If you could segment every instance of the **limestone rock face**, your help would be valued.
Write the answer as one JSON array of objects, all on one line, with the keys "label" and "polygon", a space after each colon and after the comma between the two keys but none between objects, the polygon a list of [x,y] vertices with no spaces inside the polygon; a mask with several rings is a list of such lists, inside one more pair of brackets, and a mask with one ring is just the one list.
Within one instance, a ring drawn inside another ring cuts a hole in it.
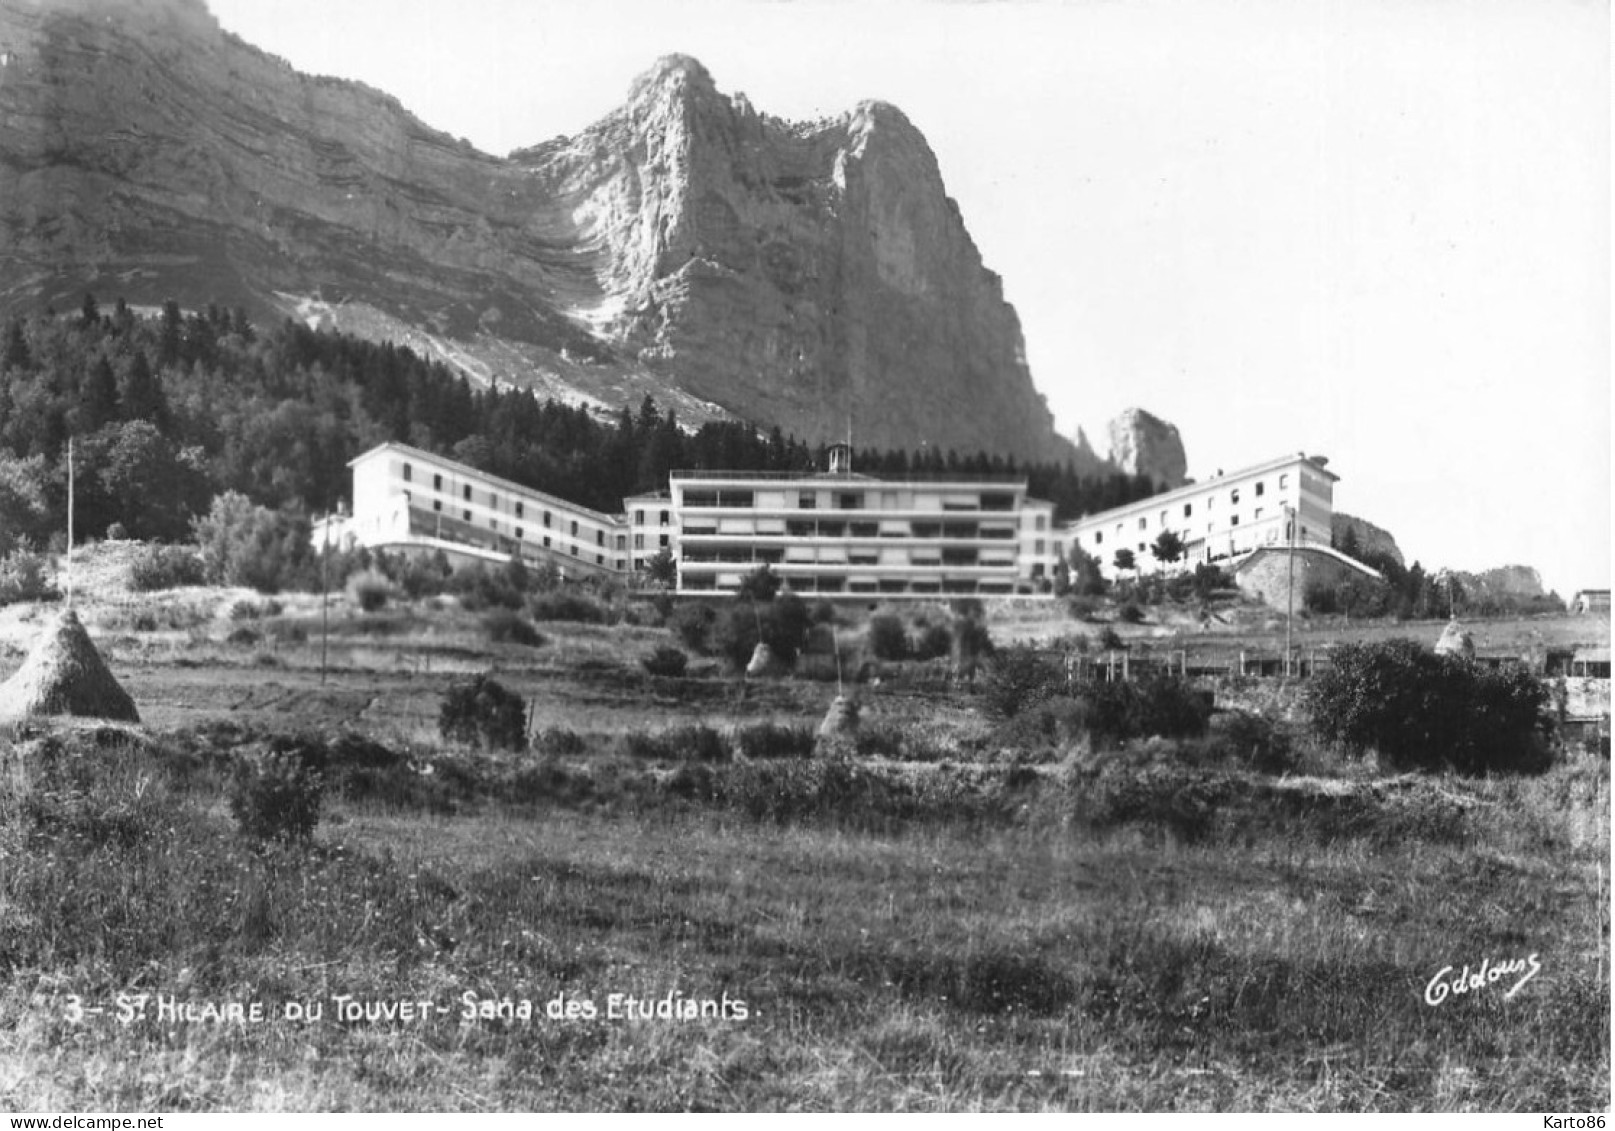
[{"label": "limestone rock face", "polygon": [[1139,408],[1128,409],[1109,422],[1110,461],[1126,473],[1147,475],[1165,490],[1186,484],[1187,461],[1182,441],[1177,427]]},{"label": "limestone rock face", "polygon": [[1459,573],[1455,575],[1459,582],[1472,597],[1511,597],[1530,598],[1547,596],[1539,571],[1532,567],[1524,565],[1507,565],[1475,573]]},{"label": "limestone rock face", "polygon": [[724,416],[779,426],[809,441],[843,437],[850,420],[857,445],[981,449],[1035,459],[1075,459],[1030,378],[1018,318],[974,245],[923,135],[893,106],[867,102],[836,118],[795,125],[756,111],[742,96],[723,95],[697,61],[667,57],[635,82],[624,105],[581,133],[494,158],[421,123],[389,96],[355,83],[306,76],[224,32],[199,0],[0,0],[0,313],[78,305],[86,291],[139,304],[242,305],[259,318],[290,314],[405,343],[483,378],[582,395],[613,408],[651,391],[688,421]]},{"label": "limestone rock face", "polygon": [[1356,556],[1375,554],[1388,556],[1399,565],[1406,565],[1402,552],[1389,532],[1367,521],[1342,512],[1335,512],[1331,519],[1331,533],[1333,546],[1342,549],[1354,541],[1356,545]]}]

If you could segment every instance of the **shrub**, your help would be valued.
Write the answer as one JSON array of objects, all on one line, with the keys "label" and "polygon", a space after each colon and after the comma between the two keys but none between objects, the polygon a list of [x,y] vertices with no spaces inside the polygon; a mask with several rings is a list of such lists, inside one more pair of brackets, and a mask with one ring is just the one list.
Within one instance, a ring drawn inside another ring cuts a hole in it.
[{"label": "shrub", "polygon": [[242,833],[259,841],[308,841],[318,821],[323,785],[323,747],[276,742],[237,761],[232,775],[229,801],[230,811]]},{"label": "shrub", "polygon": [[1094,683],[1081,694],[1086,709],[1089,738],[1096,745],[1113,744],[1140,737],[1190,738],[1205,735],[1211,712],[1210,697],[1198,693],[1182,680],[1175,677],[1163,676],[1135,682],[1123,681]]},{"label": "shrub", "polygon": [[130,565],[130,584],[133,589],[146,592],[185,586],[201,585],[206,581],[202,560],[193,548],[182,546],[149,546],[136,556]]},{"label": "shrub", "polygon": [[708,653],[710,631],[716,619],[715,611],[707,604],[682,604],[675,609],[671,618],[671,627],[687,649],[703,655]]},{"label": "shrub", "polygon": [[126,526],[122,522],[116,521],[107,526],[106,536],[109,541],[120,541],[127,540],[129,536]]},{"label": "shrub", "polygon": [[512,584],[506,570],[491,572],[479,561],[455,571],[448,583],[448,589],[460,597],[462,607],[476,613],[493,605],[518,610],[522,607],[525,595]]},{"label": "shrub", "polygon": [[522,698],[488,675],[484,674],[451,685],[440,710],[439,731],[446,739],[495,749],[522,750],[527,746],[525,705]]},{"label": "shrub", "polygon": [[794,663],[805,639],[809,623],[808,608],[800,598],[788,593],[769,602],[754,604],[748,600],[731,606],[719,626],[715,647],[738,669],[745,669],[760,638],[767,643],[780,663],[788,666]]},{"label": "shrub", "polygon": [[1543,683],[1523,669],[1484,670],[1458,657],[1437,655],[1410,639],[1397,639],[1375,644],[1348,645],[1338,650],[1331,668],[1310,682],[1306,699],[1314,732],[1323,740],[1359,754],[1373,749],[1391,769],[1450,770],[1465,774],[1540,771],[1548,766],[1548,692]]},{"label": "shrub", "polygon": [[0,562],[0,605],[31,601],[54,600],[60,595],[54,583],[48,576],[49,560],[46,556],[23,545],[9,553]]},{"label": "shrub", "polygon": [[501,607],[489,611],[482,618],[483,627],[490,641],[497,643],[511,643],[528,647],[541,647],[546,641],[542,634],[528,621],[512,610]]},{"label": "shrub", "polygon": [[729,751],[720,734],[711,728],[703,725],[693,725],[668,729],[657,733],[629,732],[622,738],[623,752],[631,757],[645,760],[691,762],[721,762],[729,760]]},{"label": "shrub", "polygon": [[1278,774],[1294,770],[1297,761],[1289,735],[1268,719],[1252,712],[1236,710],[1218,713],[1211,719],[1209,741],[1216,749],[1239,764],[1263,773]]},{"label": "shrub", "polygon": [[948,656],[951,652],[953,641],[953,636],[944,624],[927,625],[919,632],[914,648],[914,656],[917,660],[926,661]]},{"label": "shrub", "polygon": [[314,578],[314,562],[309,523],[300,513],[275,511],[253,504],[245,496],[233,491],[215,497],[208,515],[194,521],[193,528],[201,554],[206,578],[211,583],[249,586],[265,593],[293,586],[310,586]]},{"label": "shrub", "polygon": [[1063,686],[1064,678],[1060,667],[1034,650],[1026,647],[1015,647],[998,652],[988,666],[984,691],[989,707],[1004,718],[1012,718],[1024,708],[1050,696]]},{"label": "shrub", "polygon": [[527,601],[529,613],[537,621],[564,621],[582,623],[603,623],[608,620],[607,611],[599,601],[584,594],[562,590],[538,593]]},{"label": "shrub", "polygon": [[386,575],[375,569],[367,569],[354,574],[347,579],[346,590],[348,597],[365,613],[377,612],[385,606],[392,594],[392,584]]},{"label": "shrub", "polygon": [[739,754],[745,758],[755,760],[782,758],[807,758],[812,756],[816,740],[816,729],[810,725],[796,726],[764,722],[740,728],[735,731],[735,744]]},{"label": "shrub", "polygon": [[1120,609],[1117,615],[1120,621],[1130,624],[1139,624],[1145,620],[1145,615],[1140,607],[1135,603],[1129,602]]},{"label": "shrub", "polygon": [[549,727],[534,737],[533,744],[535,751],[547,757],[555,758],[580,756],[586,751],[585,739],[569,729],[554,727]]},{"label": "shrub", "polygon": [[902,622],[897,616],[890,614],[878,614],[870,619],[868,626],[868,645],[872,654],[878,659],[886,661],[900,661],[908,658],[911,653],[910,643]]},{"label": "shrub", "polygon": [[675,678],[684,676],[687,667],[688,657],[682,650],[671,646],[660,646],[650,656],[643,659],[642,663],[646,671],[653,676]]},{"label": "shrub", "polygon": [[411,599],[442,594],[449,586],[453,571],[446,555],[441,549],[431,556],[413,556],[399,569],[398,581],[403,590]]}]

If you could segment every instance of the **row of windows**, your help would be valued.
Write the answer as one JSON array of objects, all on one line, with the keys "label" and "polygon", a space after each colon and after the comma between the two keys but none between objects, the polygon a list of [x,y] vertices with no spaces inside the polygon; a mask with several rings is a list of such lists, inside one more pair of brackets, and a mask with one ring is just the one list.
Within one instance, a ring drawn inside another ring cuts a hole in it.
[{"label": "row of windows", "polygon": [[[895,492],[829,491],[800,490],[795,493],[796,509],[812,510],[818,508],[821,494],[827,496],[829,509],[846,510],[882,509],[898,510],[898,497]],[[756,492],[749,489],[685,489],[682,498],[683,507],[692,509],[719,508],[751,509],[756,507]],[[941,509],[945,511],[971,511],[1010,512],[1016,509],[1016,494],[1003,492],[989,492],[978,495],[947,496],[941,499]],[[643,511],[635,511],[635,523],[643,523]],[[1038,528],[1043,530],[1046,516],[1037,515]],[[667,512],[663,511],[662,522],[667,523]]]},{"label": "row of windows", "polygon": [[[960,594],[1005,595],[1013,593],[1013,582],[998,580],[959,579],[925,580],[882,579],[878,580],[861,579],[850,580],[840,576],[817,576],[789,577],[783,579],[787,588],[796,593],[834,594],[839,593],[870,594]],[[711,591],[719,589],[714,576],[694,576],[680,579],[680,588],[686,591]]]},{"label": "row of windows", "polygon": [[[497,491],[488,490],[488,506],[496,511],[500,508],[501,497]],[[525,502],[518,499],[513,501],[513,514],[516,519],[525,519]],[[464,502],[473,502],[473,489],[469,483],[461,486],[461,497]],[[553,512],[544,509],[540,514],[543,527],[553,528]],[[440,494],[443,490],[443,474],[434,473],[432,489]],[[403,478],[405,482],[413,482],[413,466],[406,461],[403,465]],[[570,535],[575,538],[579,532],[579,521],[573,518],[569,523]],[[596,545],[606,545],[604,530],[596,530]],[[434,501],[433,510],[441,512],[442,502]],[[464,510],[465,520],[470,521],[470,510]],[[405,491],[405,499],[409,499],[409,492]]]}]

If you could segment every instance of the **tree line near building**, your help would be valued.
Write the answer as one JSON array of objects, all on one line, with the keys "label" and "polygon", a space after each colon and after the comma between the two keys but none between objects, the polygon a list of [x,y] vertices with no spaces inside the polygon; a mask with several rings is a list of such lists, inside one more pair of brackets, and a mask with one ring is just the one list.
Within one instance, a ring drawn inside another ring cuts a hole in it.
[{"label": "tree line near building", "polygon": [[[736,422],[707,423],[690,433],[648,396],[637,408],[625,405],[609,419],[517,389],[476,388],[464,377],[405,348],[287,322],[272,328],[256,327],[241,310],[214,306],[189,314],[170,301],[156,317],[140,317],[120,299],[109,312],[88,295],[78,313],[11,319],[0,335],[0,538],[7,552],[23,538],[40,545],[65,530],[69,437],[73,440],[76,530],[82,538],[115,534],[160,541],[186,541],[215,498],[233,492],[252,504],[293,518],[332,511],[349,491],[348,460],[384,441],[404,442],[604,512],[619,512],[626,496],[664,488],[670,470],[806,471],[827,466],[825,449]],[[1070,464],[1027,464],[983,453],[866,451],[856,454],[855,467],[873,473],[1019,474],[1027,477],[1031,495],[1055,502],[1057,519],[1117,506],[1154,493],[1147,476],[1079,476]]]}]

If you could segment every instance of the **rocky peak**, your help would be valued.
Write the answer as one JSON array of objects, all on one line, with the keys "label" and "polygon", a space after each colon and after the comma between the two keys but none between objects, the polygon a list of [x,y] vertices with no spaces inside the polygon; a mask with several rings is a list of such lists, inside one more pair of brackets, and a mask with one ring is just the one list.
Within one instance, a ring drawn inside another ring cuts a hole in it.
[{"label": "rocky peak", "polygon": [[1400,565],[1405,565],[1404,556],[1390,532],[1367,521],[1337,510],[1331,517],[1331,538],[1334,546],[1344,550],[1361,560],[1366,556],[1386,556]]},{"label": "rocky peak", "polygon": [[721,94],[705,67],[687,56],[666,56],[633,82],[626,104],[583,131],[496,159],[425,126],[388,96],[357,84],[306,76],[221,30],[198,0],[0,0],[0,49],[16,57],[0,74],[0,313],[77,305],[87,290],[139,304],[243,305],[260,318],[314,310],[337,327],[431,348],[470,374],[606,404],[638,403],[647,392],[691,422],[722,416],[777,426],[809,442],[841,437],[852,418],[863,446],[984,450],[1038,461],[1073,459],[1027,369],[1019,319],[974,245],[922,132],[892,105],[869,101],[836,118],[794,125],[755,111],[743,97]]},{"label": "rocky peak", "polygon": [[1187,462],[1183,445],[1177,427],[1136,406],[1125,410],[1108,423],[1110,461],[1127,474],[1147,475],[1163,489],[1171,489],[1186,483]]}]

